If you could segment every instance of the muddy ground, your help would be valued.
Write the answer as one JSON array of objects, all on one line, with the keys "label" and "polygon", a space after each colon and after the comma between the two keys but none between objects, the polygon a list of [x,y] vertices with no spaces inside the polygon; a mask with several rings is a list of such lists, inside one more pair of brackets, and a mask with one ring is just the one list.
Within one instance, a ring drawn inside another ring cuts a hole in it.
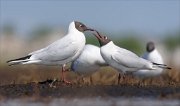
[{"label": "muddy ground", "polygon": [[[128,104],[132,102],[132,101],[140,103],[144,101],[144,98],[148,99],[150,103],[158,102],[162,103],[159,100],[167,101],[166,102],[171,104],[173,99],[179,106],[180,94],[180,75],[178,70],[172,70],[168,73],[159,77],[148,79],[142,80],[144,79],[139,79],[128,77],[128,76],[118,84],[117,81],[118,76],[118,72],[109,67],[102,68],[102,69],[92,75],[85,77],[85,82],[78,81],[79,75],[73,72],[66,72],[66,76],[67,80],[71,81],[73,84],[67,85],[60,81],[61,77],[60,76],[60,72],[59,67],[29,66],[18,66],[14,67],[0,67],[0,103],[7,104],[9,103],[14,105],[16,102],[19,106],[24,99],[28,99],[29,104],[29,98],[39,102],[43,101],[43,103],[47,101],[51,101],[50,104],[55,102],[57,106],[59,106],[59,104],[66,103],[69,98],[71,98],[71,106],[79,106],[79,103],[85,103],[89,101],[94,103],[94,99],[97,103],[98,101],[97,106],[99,106],[99,101],[101,101],[100,105],[106,102],[110,103],[109,102],[113,104],[114,102],[118,105],[119,101],[121,101],[120,104],[125,102],[122,101],[127,101],[127,106],[132,106]],[[52,79],[57,79],[52,85]],[[141,97],[143,99],[137,99]],[[31,105],[31,99],[30,101],[30,106]],[[25,105],[24,103],[20,105]],[[133,100],[130,99],[133,98]]]},{"label": "muddy ground", "polygon": [[132,85],[128,84],[110,85],[81,85],[73,84],[69,85],[62,83],[64,82],[58,81],[54,82],[52,86],[51,85],[52,82],[49,80],[46,81],[37,83],[20,84],[16,84],[6,85],[0,86],[0,94],[1,98],[20,98],[29,97],[52,98],[75,98],[94,97],[141,97],[169,99],[180,99],[180,86],[175,84],[166,86],[148,85]]}]

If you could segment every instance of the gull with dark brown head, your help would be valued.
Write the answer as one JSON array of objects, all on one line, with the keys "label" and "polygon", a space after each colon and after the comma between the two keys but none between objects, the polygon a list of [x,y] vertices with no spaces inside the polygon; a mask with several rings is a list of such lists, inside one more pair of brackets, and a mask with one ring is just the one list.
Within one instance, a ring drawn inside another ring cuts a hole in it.
[{"label": "gull with dark brown head", "polygon": [[63,73],[65,70],[65,68],[66,64],[74,60],[79,56],[83,49],[85,45],[86,41],[84,33],[86,31],[93,31],[93,29],[86,27],[83,23],[76,21],[72,21],[69,26],[68,33],[62,38],[58,40],[46,47],[28,54],[27,56],[20,58],[7,61],[10,65],[23,64],[34,64],[53,65],[58,65],[62,66],[62,80],[66,82]]},{"label": "gull with dark brown head", "polygon": [[160,64],[152,62],[148,60],[142,58],[138,56],[134,53],[126,49],[120,47],[116,45],[106,36],[104,36],[100,34],[97,32],[95,35],[99,42],[101,47],[100,50],[100,52],[104,60],[111,66],[116,69],[120,72],[125,74],[130,72],[135,72],[139,70],[144,69],[153,70],[158,68],[169,69],[171,69],[170,68],[163,64]]},{"label": "gull with dark brown head", "polygon": [[[146,51],[142,57],[143,58],[152,62],[160,64],[164,64],[163,59],[161,55],[155,46],[156,45],[152,42],[148,42],[146,46]],[[144,70],[139,70],[133,73],[133,75],[138,77],[143,78],[158,76],[162,74],[164,72],[162,68],[158,68],[155,70],[148,70],[142,69]]]}]

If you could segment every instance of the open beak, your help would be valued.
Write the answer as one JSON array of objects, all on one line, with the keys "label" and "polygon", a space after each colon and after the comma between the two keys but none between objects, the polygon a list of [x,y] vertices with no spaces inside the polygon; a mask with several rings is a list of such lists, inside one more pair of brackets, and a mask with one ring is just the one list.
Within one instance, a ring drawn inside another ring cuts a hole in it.
[{"label": "open beak", "polygon": [[99,33],[98,31],[94,30],[96,33],[92,33],[96,36],[97,39],[101,39],[102,37]]},{"label": "open beak", "polygon": [[86,31],[96,31],[94,29],[88,28],[87,27]]},{"label": "open beak", "polygon": [[101,39],[102,37],[98,31],[94,29],[90,28],[88,28],[87,26],[86,31],[92,31],[96,32],[92,34],[95,35],[97,39]]}]

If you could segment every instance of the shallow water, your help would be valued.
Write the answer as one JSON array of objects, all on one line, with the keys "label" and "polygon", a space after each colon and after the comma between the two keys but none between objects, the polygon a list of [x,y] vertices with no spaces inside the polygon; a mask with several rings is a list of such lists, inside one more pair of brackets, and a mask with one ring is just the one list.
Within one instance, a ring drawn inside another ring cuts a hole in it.
[{"label": "shallow water", "polygon": [[48,106],[120,106],[118,105],[127,106],[162,106],[180,106],[180,101],[177,99],[162,99],[144,98],[114,98],[110,97],[106,98],[98,97],[94,97],[96,98],[62,98],[52,99],[42,100],[37,100],[32,98],[28,99],[29,98],[21,99],[15,99],[1,100],[0,102],[0,106],[45,106],[43,105]]}]

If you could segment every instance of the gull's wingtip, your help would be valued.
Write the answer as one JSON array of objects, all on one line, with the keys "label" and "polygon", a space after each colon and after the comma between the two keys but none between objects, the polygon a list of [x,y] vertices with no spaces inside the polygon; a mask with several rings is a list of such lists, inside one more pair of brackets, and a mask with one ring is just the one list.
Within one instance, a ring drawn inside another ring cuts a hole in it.
[{"label": "gull's wingtip", "polygon": [[172,68],[171,67],[167,67],[167,69],[171,70]]},{"label": "gull's wingtip", "polygon": [[5,62],[8,63],[14,60],[9,60]]},{"label": "gull's wingtip", "polygon": [[14,59],[6,61],[6,63],[9,63],[9,67],[10,66],[18,64],[21,64],[19,63],[27,61],[27,59],[30,59],[31,55],[27,55],[27,56],[16,59]]}]

